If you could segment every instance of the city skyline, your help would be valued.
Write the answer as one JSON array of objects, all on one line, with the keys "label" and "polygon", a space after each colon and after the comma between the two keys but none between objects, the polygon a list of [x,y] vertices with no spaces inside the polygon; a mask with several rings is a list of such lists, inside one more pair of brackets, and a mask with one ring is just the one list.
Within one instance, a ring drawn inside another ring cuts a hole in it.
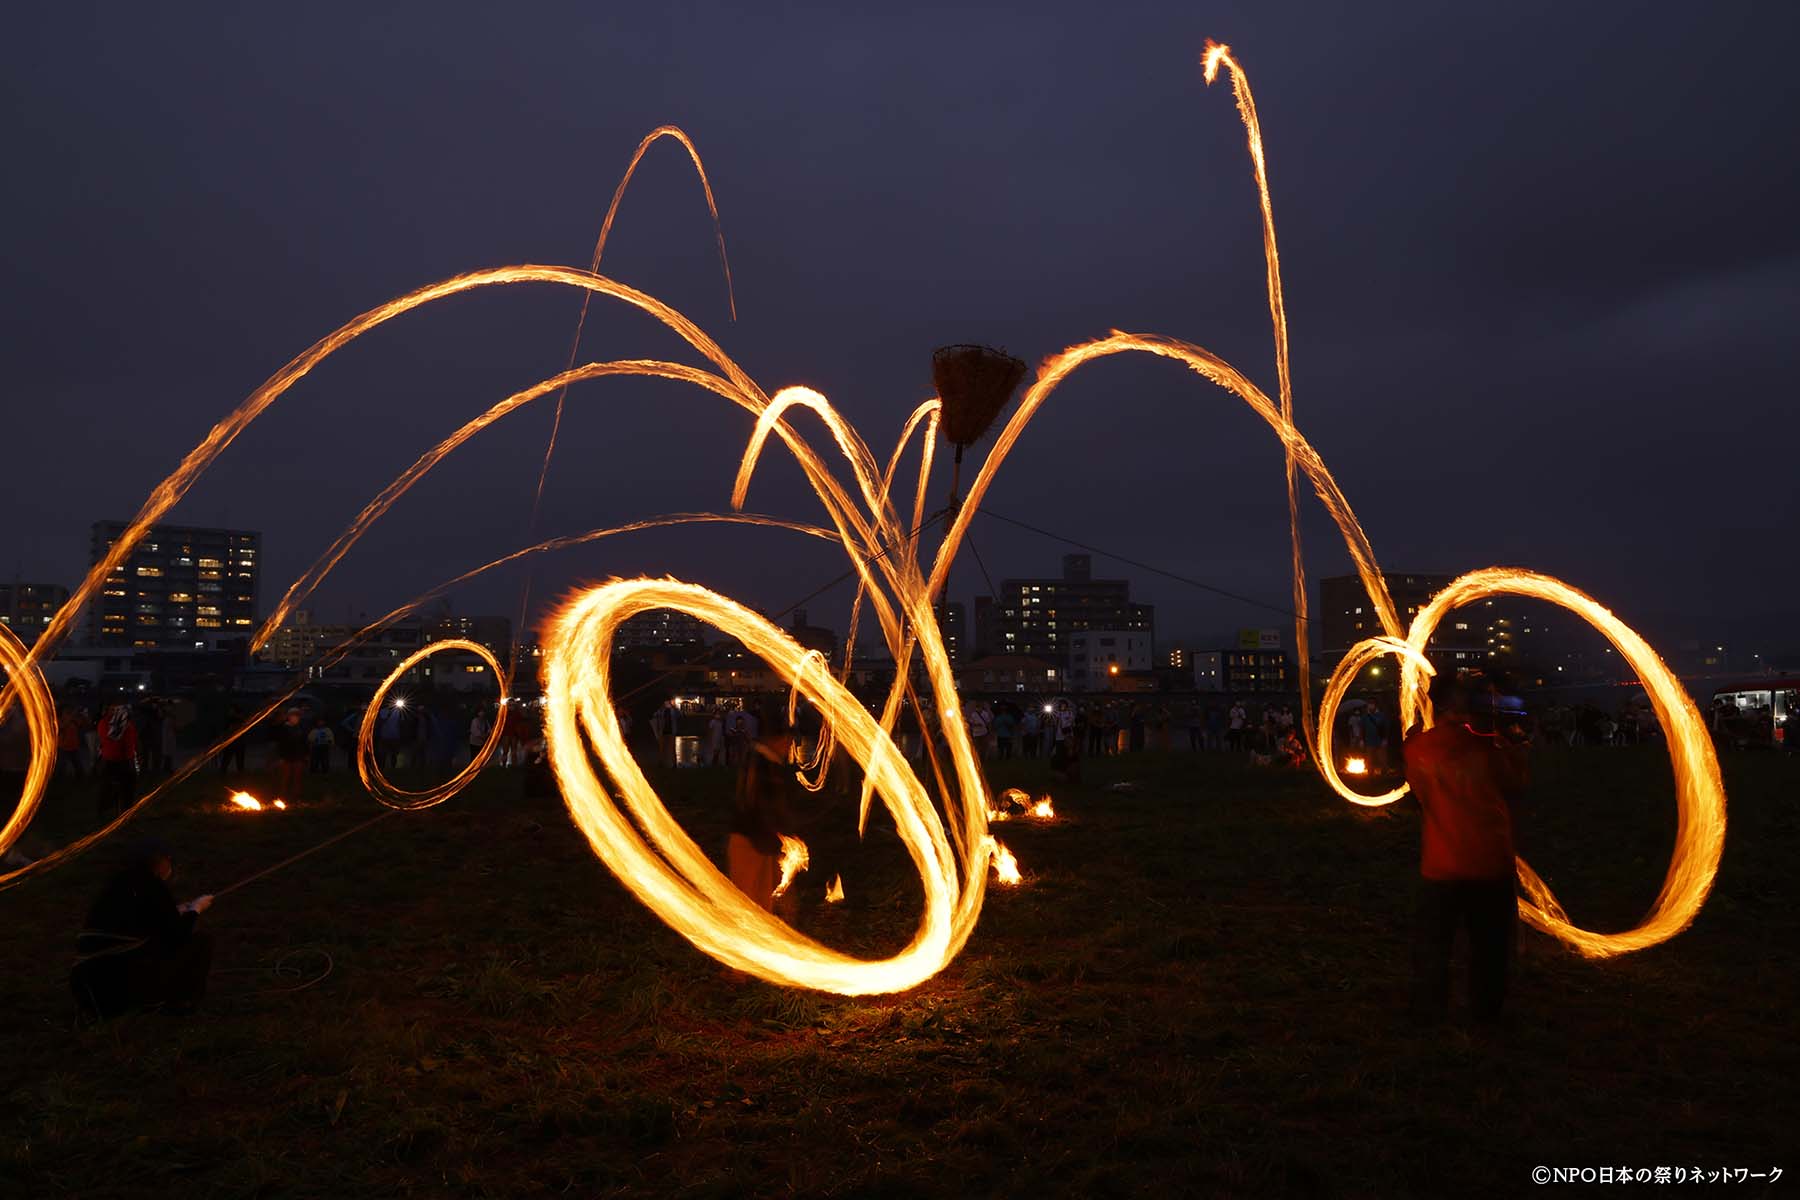
[{"label": "city skyline", "polygon": [[[65,649],[188,649],[245,637],[266,615],[256,603],[260,589],[260,532],[158,524],[117,570]],[[1142,578],[1094,579],[1092,561],[1111,557],[1088,548],[1061,556],[1061,575],[1005,579],[996,595],[978,590],[966,601],[947,595],[937,608],[952,662],[962,666],[1002,654],[1035,658],[1069,671],[1091,646],[1051,649],[1056,637],[1030,633],[1032,610],[1012,605],[1057,604],[1056,593],[1073,587],[1078,594],[1062,598],[1065,634],[1141,632],[1148,642],[1134,649],[1162,666],[1184,667],[1183,655],[1255,647],[1294,652],[1291,622],[1200,633],[1157,633],[1153,605],[1129,598]],[[1512,598],[1496,609],[1494,601],[1452,613],[1431,643],[1434,655],[1459,667],[1498,669],[1534,676],[1569,670],[1594,678],[1607,650],[1595,630],[1537,602]],[[1311,579],[1309,655],[1327,671],[1354,642],[1381,632],[1360,579],[1354,574]],[[1793,651],[1762,652],[1689,633],[1666,644],[1663,654],[1679,673],[1698,680],[1795,668],[1800,655]],[[260,658],[295,667],[296,634],[315,652],[328,649],[371,620],[366,608],[351,618],[347,607],[344,621],[332,622],[328,613],[299,609],[276,630]],[[622,624],[615,649],[720,642],[717,632],[690,615],[658,608]],[[55,582],[0,583],[0,619],[30,644],[69,591]],[[1453,578],[1449,573],[1400,569],[1383,572],[1402,625]],[[482,640],[498,653],[511,637],[512,617],[451,615],[457,605],[446,595],[398,624],[420,626],[454,620],[482,623]],[[88,555],[95,562],[124,526],[114,519],[91,524]],[[792,605],[762,613],[837,639],[836,627],[807,624],[808,609]],[[880,634],[865,625],[859,635],[859,656],[882,655]],[[221,590],[246,592],[227,610],[196,608],[196,601],[219,603]],[[165,627],[164,602],[186,615]],[[1559,680],[1523,678],[1525,684],[1575,683],[1573,675]],[[520,646],[535,645],[535,629],[519,634]],[[204,553],[248,555],[242,559],[208,559]],[[1292,617],[1267,605],[1262,616]],[[210,590],[211,597],[173,589]],[[977,628],[967,628],[971,607]]]}]

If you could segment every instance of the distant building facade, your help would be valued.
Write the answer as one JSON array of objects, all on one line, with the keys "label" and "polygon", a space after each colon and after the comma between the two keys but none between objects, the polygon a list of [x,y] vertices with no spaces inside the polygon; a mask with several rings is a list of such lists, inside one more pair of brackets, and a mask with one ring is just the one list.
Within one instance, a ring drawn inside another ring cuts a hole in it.
[{"label": "distant building facade", "polygon": [[[193,649],[223,634],[249,634],[257,624],[261,549],[261,533],[250,531],[155,524],[105,582],[89,609],[88,637],[91,644],[106,647]],[[89,566],[99,563],[129,527],[125,521],[100,521],[91,526]]]},{"label": "distant building facade", "polygon": [[[1533,618],[1502,596],[1499,604],[1490,598],[1447,612],[1427,645],[1427,655],[1437,664],[1455,668],[1498,667],[1540,674],[1553,669],[1555,656],[1548,648],[1549,630],[1542,618]],[[1335,664],[1359,641],[1385,633],[1359,575],[1321,578],[1319,588],[1319,619],[1325,664]],[[1446,573],[1384,572],[1383,578],[1402,625],[1402,633],[1421,609],[1456,578]]]},{"label": "distant building facade", "polygon": [[961,668],[956,674],[961,692],[973,694],[996,693],[1025,693],[1037,695],[1063,691],[1061,669],[1046,659],[1023,655],[994,655],[978,658]]},{"label": "distant building facade", "polygon": [[1119,690],[1119,680],[1149,672],[1153,664],[1151,635],[1146,631],[1087,629],[1069,634],[1069,656],[1068,683],[1070,690],[1079,692]]},{"label": "distant building facade", "polygon": [[837,664],[837,636],[835,632],[826,628],[809,624],[807,610],[801,607],[793,612],[787,632],[798,643],[806,649],[819,652],[828,664]]},{"label": "distant building facade", "polygon": [[1224,690],[1224,651],[1216,650],[1208,651],[1195,650],[1187,652],[1186,661],[1192,672],[1193,686],[1196,691],[1216,693]]},{"label": "distant building facade", "polygon": [[0,622],[28,646],[34,643],[68,599],[69,590],[61,585],[14,582],[0,585]]},{"label": "distant building facade", "polygon": [[1227,648],[1218,652],[1219,690],[1234,694],[1262,692],[1284,692],[1294,686],[1289,668],[1288,656],[1285,650],[1266,649]]},{"label": "distant building facade", "polygon": [[955,666],[962,662],[967,649],[967,614],[965,605],[960,601],[941,601],[933,605],[949,661]]},{"label": "distant building facade", "polygon": [[1062,669],[1071,666],[1071,635],[1090,630],[1122,631],[1154,638],[1154,606],[1131,601],[1128,580],[1093,578],[1089,554],[1070,554],[1063,556],[1063,572],[1060,578],[1006,579],[986,605],[977,599],[977,655],[1024,655],[1042,659]]},{"label": "distant building facade", "polygon": [[706,626],[699,618],[678,610],[658,608],[637,613],[620,623],[614,634],[614,650],[656,647],[671,647],[704,644]]},{"label": "distant building facade", "polygon": [[456,639],[473,642],[489,650],[504,665],[512,651],[512,620],[503,616],[458,616],[443,614],[422,619],[423,639],[426,643]]},{"label": "distant building facade", "polygon": [[[503,617],[457,617],[445,615],[396,621],[373,634],[327,666],[318,660],[356,635],[363,625],[314,623],[308,610],[299,610],[290,622],[274,632],[262,653],[265,661],[291,671],[303,670],[313,681],[375,687],[404,660],[429,643],[459,638],[485,646],[504,664],[510,651],[510,619]],[[499,685],[487,665],[466,655],[446,652],[426,659],[414,666],[400,682],[407,685],[440,687],[458,691],[493,690]]]}]

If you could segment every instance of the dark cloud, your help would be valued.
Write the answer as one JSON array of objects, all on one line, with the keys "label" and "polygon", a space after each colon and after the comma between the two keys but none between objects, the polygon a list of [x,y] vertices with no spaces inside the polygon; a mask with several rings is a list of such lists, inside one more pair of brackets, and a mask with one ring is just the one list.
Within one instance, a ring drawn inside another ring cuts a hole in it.
[{"label": "dark cloud", "polygon": [[[943,8],[612,6],[314,6],[291,12],[42,7],[12,22],[1,80],[10,121],[0,365],[10,391],[9,570],[73,582],[91,519],[126,514],[207,428],[280,364],[351,315],[424,281],[513,260],[583,263],[620,169],[644,131],[673,120],[697,138],[720,197],[742,319],[729,323],[704,205],[677,149],[655,149],[623,211],[606,269],[691,313],[767,387],[802,381],[826,390],[882,449],[928,386],[928,350],[948,340],[991,340],[1032,359],[1116,327],[1186,336],[1224,354],[1273,389],[1254,192],[1229,92],[1202,87],[1197,62],[1207,35],[1230,41],[1251,71],[1265,125],[1292,312],[1297,410],[1391,565],[1450,570],[1512,560],[1555,571],[1663,627],[1800,644],[1794,621],[1794,340],[1784,327],[1800,290],[1800,164],[1789,52],[1799,23],[1788,6],[1035,6]],[[263,528],[275,585],[300,571],[366,499],[454,423],[561,367],[578,299],[546,288],[459,299],[386,329],[320,371],[248,434],[176,515]],[[1028,434],[991,498],[995,509],[1278,603],[1288,596],[1279,448],[1242,406],[1164,363],[1109,362],[1075,378]],[[540,525],[546,536],[668,510],[722,506],[748,421],[711,398],[664,385],[609,381],[575,392]],[[375,609],[522,542],[549,408],[491,429],[410,496],[322,594],[327,608]],[[715,529],[613,543],[542,567],[540,592],[614,572],[671,571],[777,607],[841,569],[827,549]],[[1169,635],[1261,620],[1231,603],[1145,577]],[[680,345],[642,318],[601,306],[587,355],[676,355]],[[1049,569],[1060,546],[988,523],[976,543],[995,575]],[[803,518],[816,515],[793,471],[773,459],[753,505]],[[1307,529],[1315,574],[1346,565],[1334,530],[1313,511]],[[508,606],[517,577],[459,595],[464,608]],[[981,586],[974,562],[960,564],[956,592]]]}]

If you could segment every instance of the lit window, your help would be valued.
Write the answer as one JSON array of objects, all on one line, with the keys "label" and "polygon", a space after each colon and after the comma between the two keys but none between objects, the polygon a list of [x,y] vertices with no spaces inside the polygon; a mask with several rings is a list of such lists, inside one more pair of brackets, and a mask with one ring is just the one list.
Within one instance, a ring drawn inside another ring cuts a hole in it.
[{"label": "lit window", "polygon": [[141,566],[136,568],[136,575],[140,577],[161,577],[164,573],[162,569],[158,567],[149,567]]}]

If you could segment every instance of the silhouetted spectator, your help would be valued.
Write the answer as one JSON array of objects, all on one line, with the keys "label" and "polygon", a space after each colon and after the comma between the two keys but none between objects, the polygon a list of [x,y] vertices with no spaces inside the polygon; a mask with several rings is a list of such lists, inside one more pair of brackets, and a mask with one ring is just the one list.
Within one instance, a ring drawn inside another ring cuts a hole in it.
[{"label": "silhouetted spectator", "polygon": [[128,705],[116,702],[99,725],[98,740],[102,780],[98,803],[102,816],[119,812],[130,805],[135,796],[138,735]]},{"label": "silhouetted spectator", "polygon": [[[240,736],[220,751],[217,759],[220,775],[226,775],[234,763],[237,774],[245,771],[245,747],[244,738]],[[229,707],[226,720],[228,730],[234,730],[242,723],[243,717],[241,708],[235,704]]]},{"label": "silhouetted spectator", "polygon": [[10,814],[24,790],[31,760],[31,750],[29,729],[20,703],[14,702],[0,720],[0,813]]},{"label": "silhouetted spectator", "polygon": [[196,930],[197,916],[211,906],[212,896],[203,896],[178,906],[167,884],[174,871],[173,854],[165,844],[151,839],[138,845],[124,865],[107,880],[77,939],[78,959],[71,972],[71,987],[84,1014],[108,1018],[128,1011],[162,1005],[178,1011],[197,1003],[204,995],[212,957],[211,935]]},{"label": "silhouetted spectator", "polygon": [[[78,779],[82,774],[81,753],[84,712],[73,705],[64,708],[58,715],[58,755],[56,769],[58,776]],[[14,704],[11,711],[16,712],[18,706]]]},{"label": "silhouetted spectator", "polygon": [[317,717],[307,739],[310,756],[310,773],[322,775],[329,774],[331,753],[334,743],[334,735],[323,717]]},{"label": "silhouetted spectator", "polygon": [[302,793],[304,773],[309,756],[308,731],[302,727],[300,709],[288,708],[276,729],[274,736],[277,764],[277,795],[298,798]]},{"label": "silhouetted spectator", "polygon": [[996,708],[993,717],[993,731],[998,759],[1009,760],[1013,757],[1014,743],[1017,727],[1017,710],[1011,705],[1002,701]]}]

